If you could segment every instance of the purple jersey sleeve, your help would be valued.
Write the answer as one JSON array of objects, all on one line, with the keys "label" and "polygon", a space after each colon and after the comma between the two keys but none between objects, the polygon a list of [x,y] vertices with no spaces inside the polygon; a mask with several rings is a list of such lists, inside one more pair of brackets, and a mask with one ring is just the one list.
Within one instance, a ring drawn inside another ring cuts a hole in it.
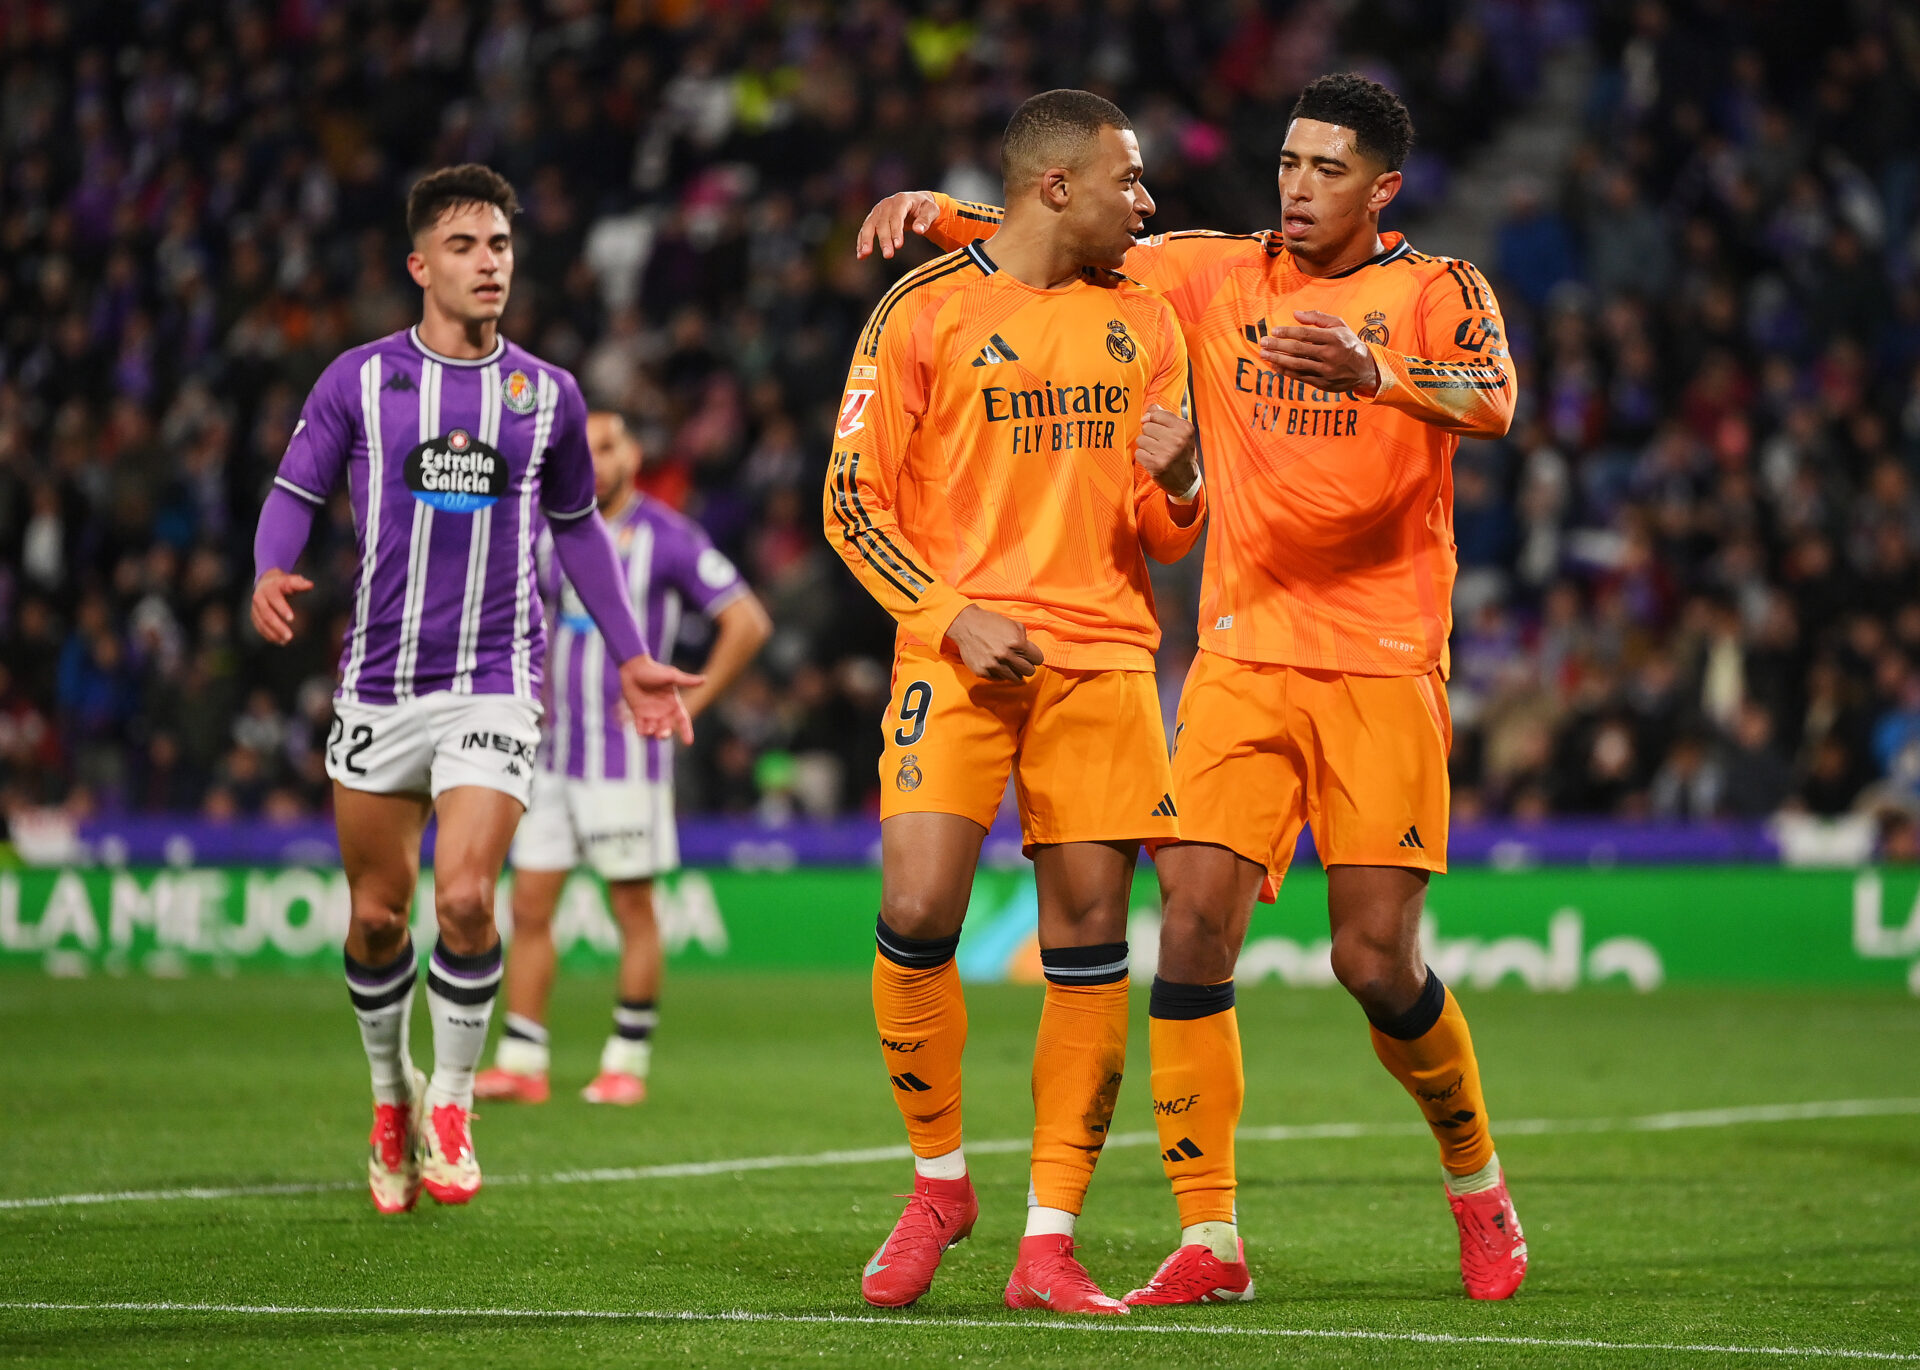
[{"label": "purple jersey sleeve", "polygon": [[666,555],[661,558],[666,578],[703,614],[710,616],[747,590],[746,583],[733,563],[714,546],[703,527],[690,519],[683,519]]},{"label": "purple jersey sleeve", "polygon": [[586,431],[587,408],[574,377],[562,371],[558,375],[560,392],[549,453],[541,474],[541,506],[548,519],[563,523],[579,520],[597,508],[595,477]]},{"label": "purple jersey sleeve", "polygon": [[357,366],[349,352],[328,366],[310,392],[277,471],[275,486],[313,505],[324,505],[343,475],[356,438],[353,396]]},{"label": "purple jersey sleeve", "polygon": [[254,545],[255,581],[270,570],[291,571],[297,562],[309,537],[317,508],[277,484],[268,494],[261,511]]},{"label": "purple jersey sleeve", "polygon": [[622,663],[647,653],[625,585],[625,579],[615,544],[591,503],[585,517],[552,525],[552,544],[557,561],[605,640],[613,663]]}]

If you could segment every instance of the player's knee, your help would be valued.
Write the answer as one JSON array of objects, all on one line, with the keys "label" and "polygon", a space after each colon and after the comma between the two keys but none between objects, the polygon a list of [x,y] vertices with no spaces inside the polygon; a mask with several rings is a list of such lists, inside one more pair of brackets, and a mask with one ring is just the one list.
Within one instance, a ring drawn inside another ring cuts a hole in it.
[{"label": "player's knee", "polygon": [[408,933],[410,909],[400,901],[356,891],[352,904],[352,921],[370,948],[379,953],[398,950]]},{"label": "player's knee", "polygon": [[1183,983],[1212,983],[1232,977],[1237,948],[1232,947],[1226,915],[1215,908],[1175,896],[1169,898],[1163,909],[1159,945],[1159,971],[1163,977]]},{"label": "player's knee", "polygon": [[1413,968],[1395,947],[1361,935],[1349,933],[1334,936],[1331,954],[1332,969],[1337,980],[1369,1013],[1390,1015],[1404,1009],[1412,996],[1417,996],[1420,986],[1413,975]]},{"label": "player's knee", "polygon": [[441,924],[469,933],[476,933],[493,921],[491,892],[482,881],[471,879],[450,879],[435,884],[436,914]]},{"label": "player's knee", "polygon": [[964,903],[957,903],[951,894],[922,891],[889,891],[883,896],[880,915],[889,929],[906,937],[921,939],[948,938],[959,929],[965,913]]}]

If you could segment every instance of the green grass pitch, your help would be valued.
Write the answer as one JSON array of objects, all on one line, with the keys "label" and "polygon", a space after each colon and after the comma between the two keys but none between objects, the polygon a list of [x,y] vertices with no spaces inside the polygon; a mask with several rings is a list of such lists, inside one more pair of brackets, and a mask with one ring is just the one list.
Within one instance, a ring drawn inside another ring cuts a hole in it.
[{"label": "green grass pitch", "polygon": [[[343,987],[331,977],[0,982],[0,1364],[259,1366],[1003,1365],[1782,1366],[1920,1358],[1920,1005],[1896,995],[1726,991],[1466,993],[1500,1145],[1534,1254],[1530,1281],[1510,1304],[1472,1305],[1463,1296],[1433,1148],[1404,1097],[1372,1058],[1360,1013],[1339,993],[1256,986],[1241,991],[1250,1130],[1354,1123],[1350,1136],[1243,1142],[1241,1213],[1260,1298],[1246,1307],[1154,1311],[1120,1324],[1006,1312],[999,1301],[1023,1215],[1029,1057],[1040,992],[1024,987],[972,988],[967,1125],[974,1155],[983,1219],[918,1308],[873,1319],[857,1295],[858,1271],[896,1214],[907,1163],[874,1159],[639,1177],[586,1173],[895,1146],[903,1140],[874,1047],[863,976],[685,976],[669,984],[651,1102],[638,1110],[592,1109],[576,1097],[600,1048],[610,985],[564,978],[557,993],[555,1101],[542,1107],[487,1106],[475,1133],[490,1185],[472,1206],[379,1218],[359,1186],[368,1116],[364,1070]],[[1110,1293],[1144,1282],[1168,1247],[1176,1219],[1153,1146],[1118,1134],[1095,1179],[1081,1230],[1083,1259]],[[1584,1120],[1841,1100],[1877,1101],[1786,1122],[1694,1115],[1685,1127],[1572,1130]],[[1116,1133],[1149,1132],[1143,996],[1135,996],[1136,1035]],[[281,1185],[332,1186],[291,1192],[20,1206],[22,1197]]]}]

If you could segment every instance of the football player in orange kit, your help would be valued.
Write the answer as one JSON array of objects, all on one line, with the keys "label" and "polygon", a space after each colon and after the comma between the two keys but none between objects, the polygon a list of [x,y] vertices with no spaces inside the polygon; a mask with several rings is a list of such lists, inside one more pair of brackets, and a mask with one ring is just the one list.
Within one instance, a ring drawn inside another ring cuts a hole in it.
[{"label": "football player in orange kit", "polygon": [[1152,207],[1131,125],[1114,105],[1083,91],[1035,95],[1012,116],[1002,146],[1008,209],[991,252],[975,243],[907,275],[873,310],[850,367],[823,504],[828,540],[900,626],[882,763],[882,896],[872,988],[883,1057],[915,1154],[914,1194],[862,1275],[862,1295],[876,1306],[906,1306],[927,1292],[944,1250],[970,1232],[979,1210],[961,1151],[961,1061],[967,1020],[954,957],[982,842],[1012,776],[1038,887],[1041,958],[1047,982],[1032,1071],[1035,1118],[1027,1229],[1004,1297],[1009,1307],[1124,1315],[1073,1257],[1072,1235],[1123,1077],[1128,1013],[1126,914],[1139,843],[1178,836],[1151,655],[1160,639],[1145,558],[1175,561],[1199,540],[1205,511],[1189,409],[1187,355],[1178,321],[1163,298],[1116,273]]},{"label": "football player in orange kit", "polygon": [[[1282,227],[1253,234],[1175,233],[1143,240],[1126,256],[1126,273],[1166,295],[1188,335],[1214,502],[1201,597],[1199,653],[1183,689],[1173,767],[1182,838],[1156,851],[1165,913],[1149,1018],[1156,1122],[1182,1221],[1181,1243],[1131,1304],[1193,1303],[1247,1299],[1253,1291],[1236,1225],[1233,1135],[1245,1093],[1231,977],[1256,898],[1273,899],[1304,823],[1328,872],[1333,971],[1369,1017],[1376,1054],[1418,1103],[1439,1144],[1446,1193],[1459,1228],[1462,1282],[1472,1298],[1506,1298],[1524,1279],[1528,1251],[1494,1147],[1471,1040],[1458,1004],[1420,955],[1419,922],[1430,872],[1445,872],[1450,731],[1445,692],[1454,572],[1451,460],[1461,436],[1499,437],[1511,423],[1515,390],[1497,302],[1471,263],[1421,254],[1377,221],[1397,192],[1414,131],[1404,106],[1387,88],[1352,73],[1312,81],[1294,108],[1279,167]],[[898,248],[908,226],[940,244],[992,237],[998,209],[914,191],[879,204],[861,230],[860,252]]]}]

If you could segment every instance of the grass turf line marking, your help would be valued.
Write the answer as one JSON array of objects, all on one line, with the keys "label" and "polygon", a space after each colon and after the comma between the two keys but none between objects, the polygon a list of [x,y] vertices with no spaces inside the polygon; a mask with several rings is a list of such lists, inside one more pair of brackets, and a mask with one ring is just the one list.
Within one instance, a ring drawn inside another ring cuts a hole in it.
[{"label": "grass turf line marking", "polygon": [[1032,1332],[1077,1332],[1098,1335],[1180,1335],[1258,1337],[1301,1340],[1333,1340],[1442,1345],[1473,1345],[1904,1362],[1920,1361],[1920,1353],[1813,1347],[1617,1342],[1594,1339],[1382,1331],[1362,1329],[1295,1329],[1146,1323],[1114,1319],[1091,1321],[879,1316],[852,1314],[796,1314],[744,1311],[446,1308],[343,1307],[162,1302],[65,1303],[46,1301],[5,1301],[0,1311],[201,1313],[252,1316],[325,1316],[716,1323],[810,1324],[938,1329],[1014,1329]]},{"label": "grass turf line marking", "polygon": [[[1506,1120],[1497,1129],[1505,1135],[1542,1135],[1669,1131],[1771,1123],[1920,1114],[1920,1098],[1884,1098],[1785,1103],[1670,1112],[1622,1118]],[[790,1155],[774,1155],[635,1167],[607,1167],[540,1174],[487,1176],[487,1185],[612,1183],[898,1161],[912,1156],[906,1145]],[[292,1196],[362,1189],[360,1180],[239,1186],[111,1191],[0,1199],[0,1211],[104,1204]],[[1274,1142],[1429,1135],[1425,1123],[1331,1123],[1241,1128],[1236,1140]],[[976,1155],[1021,1153],[1031,1148],[1030,1138],[969,1141],[965,1149]],[[1158,1146],[1157,1133],[1130,1132],[1111,1135],[1106,1147]]]}]

